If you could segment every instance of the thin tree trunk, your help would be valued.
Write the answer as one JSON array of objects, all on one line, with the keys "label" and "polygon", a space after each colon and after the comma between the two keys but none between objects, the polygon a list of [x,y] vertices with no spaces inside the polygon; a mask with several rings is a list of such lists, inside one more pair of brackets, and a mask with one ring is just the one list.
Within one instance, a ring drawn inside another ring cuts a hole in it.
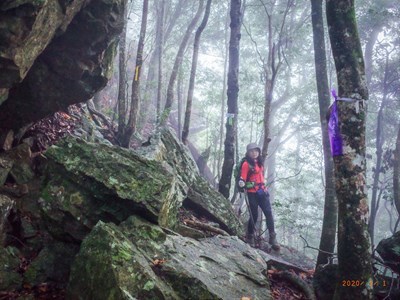
[{"label": "thin tree trunk", "polygon": [[[335,299],[373,299],[372,272],[370,240],[367,228],[368,212],[368,205],[366,179],[365,127],[366,113],[366,102],[368,94],[362,51],[358,35],[353,0],[327,0],[327,20],[333,55],[335,63],[338,83],[338,92],[339,98],[349,98],[353,101],[337,101],[340,135],[343,141],[342,155],[334,156],[336,192],[339,207],[338,216],[338,248],[339,274],[335,294]],[[357,280],[364,283],[357,286],[348,287],[341,283],[345,280]]]},{"label": "thin tree trunk", "polygon": [[166,102],[164,108],[162,115],[160,119],[160,124],[165,125],[168,119],[172,106],[174,98],[174,87],[177,75],[181,64],[183,59],[183,55],[187,45],[189,39],[191,34],[199,19],[204,5],[204,0],[200,0],[199,4],[198,9],[195,16],[189,25],[186,31],[182,41],[179,47],[178,51],[171,74],[167,90]]},{"label": "thin tree trunk", "polygon": [[180,134],[182,131],[182,114],[183,108],[182,110],[183,102],[183,92],[183,76],[182,72],[179,72],[179,74],[177,84],[177,103],[178,109],[177,120],[178,126],[177,137],[180,138]]},{"label": "thin tree trunk", "polygon": [[225,198],[229,199],[229,195],[231,184],[232,170],[233,170],[235,154],[235,140],[236,132],[235,134],[238,110],[238,101],[239,83],[238,79],[239,73],[239,60],[240,38],[240,32],[242,16],[241,13],[241,0],[231,0],[230,16],[231,20],[230,26],[231,30],[230,36],[229,55],[229,66],[227,84],[228,84],[227,95],[227,100],[228,112],[226,124],[226,136],[224,144],[224,159],[221,178],[219,184],[219,191]]},{"label": "thin tree trunk", "polygon": [[268,55],[267,61],[264,64],[264,75],[265,79],[264,88],[264,135],[261,158],[264,162],[268,154],[268,145],[271,140],[270,136],[270,126],[271,106],[273,98],[273,94],[278,74],[282,65],[283,59],[282,51],[285,43],[281,40],[284,38],[284,31],[289,11],[293,4],[293,0],[288,0],[284,12],[283,10],[282,20],[279,28],[276,33],[277,41],[274,40],[274,36],[276,28],[273,25],[273,16],[264,4],[264,9],[267,15]]},{"label": "thin tree trunk", "polygon": [[[236,136],[235,137],[235,149],[237,149],[237,151],[235,153],[235,161],[238,162],[240,161],[240,158],[238,150],[239,148],[238,132],[238,122],[235,122],[235,132]],[[231,203],[234,204],[237,198],[239,191],[237,186],[235,183],[234,188],[234,192],[230,200]]]},{"label": "thin tree trunk", "polygon": [[337,222],[337,214],[338,206],[335,193],[333,167],[333,161],[331,154],[328,132],[327,116],[330,103],[329,86],[328,82],[324,30],[323,19],[322,0],[311,0],[314,47],[315,67],[318,97],[323,148],[324,161],[325,187],[324,215],[319,249],[323,251],[318,252],[317,265],[326,264],[332,255],[327,253],[334,253]]},{"label": "thin tree trunk", "polygon": [[126,99],[126,32],[128,16],[128,5],[126,3],[124,13],[124,24],[119,43],[119,73],[118,96],[118,131],[117,135],[119,140],[121,140],[124,134],[126,125],[127,106]]},{"label": "thin tree trunk", "polygon": [[164,0],[153,2],[153,15],[156,16],[155,37],[155,48],[152,52],[150,57],[148,61],[148,69],[144,91],[142,98],[139,115],[139,124],[143,124],[142,129],[148,121],[153,122],[156,120],[157,116],[156,110],[157,104],[157,100],[158,66],[158,56],[159,51],[162,51],[162,43],[161,38],[163,34],[163,24],[164,14],[163,12]]},{"label": "thin tree trunk", "polygon": [[371,210],[369,222],[368,226],[368,230],[371,237],[371,244],[374,249],[374,232],[376,215],[379,208],[379,201],[377,200],[377,196],[379,188],[380,179],[382,162],[383,154],[384,134],[383,127],[384,126],[383,115],[387,100],[388,88],[388,83],[387,85],[389,69],[388,68],[388,62],[389,58],[386,57],[385,71],[384,75],[383,84],[383,98],[379,109],[377,118],[376,139],[376,164],[373,173],[372,197],[371,200]]},{"label": "thin tree trunk", "polygon": [[374,27],[369,37],[365,46],[365,66],[367,82],[368,87],[370,87],[371,80],[372,76],[372,67],[373,61],[372,57],[373,53],[373,49],[378,36],[382,29],[382,27],[381,26],[377,26],[375,27]]},{"label": "thin tree trunk", "polygon": [[137,127],[137,118],[139,109],[140,79],[141,70],[143,62],[143,51],[147,25],[148,7],[148,0],[143,0],[143,5],[141,25],[140,34],[138,45],[135,70],[132,83],[131,105],[130,110],[129,119],[126,131],[120,144],[124,147],[129,148],[130,140]]},{"label": "thin tree trunk", "polygon": [[207,24],[210,12],[211,0],[207,0],[206,8],[203,19],[195,34],[194,46],[193,53],[192,64],[191,68],[189,86],[185,115],[184,124],[182,132],[182,141],[186,146],[187,140],[189,133],[190,121],[193,97],[195,80],[196,72],[200,42],[200,38],[203,31]]},{"label": "thin tree trunk", "polygon": [[225,109],[225,101],[224,103],[226,93],[227,77],[227,71],[229,52],[229,38],[228,34],[229,22],[230,15],[229,17],[230,5],[227,13],[225,25],[225,54],[223,80],[223,85],[221,93],[221,99],[220,122],[220,130],[219,149],[218,153],[217,174],[217,179],[219,183],[221,176],[221,167],[222,157],[221,153],[223,148],[223,135],[224,131],[223,128],[225,113],[224,115]]},{"label": "thin tree trunk", "polygon": [[163,26],[164,22],[164,18],[165,4],[164,0],[162,0],[160,6],[161,4],[161,12],[159,17],[160,19],[158,24],[157,22],[157,31],[159,35],[159,40],[157,46],[158,77],[157,88],[157,98],[156,121],[158,124],[159,120],[161,111],[162,91],[162,78],[163,80],[162,71],[162,66],[163,68],[162,61],[163,63],[162,56],[162,50],[164,42]]},{"label": "thin tree trunk", "polygon": [[262,151],[262,161],[264,162],[268,154],[268,146],[271,139],[269,136],[270,134],[270,119],[272,98],[274,86],[274,78],[276,78],[275,73],[273,73],[273,70],[277,70],[274,65],[270,65],[273,63],[275,56],[275,47],[272,42],[272,36],[273,32],[272,25],[272,16],[269,14],[267,14],[268,20],[267,26],[268,30],[268,54],[267,65],[264,65],[264,74],[265,78],[264,89],[264,120],[263,124],[264,128],[263,133],[264,135]]}]

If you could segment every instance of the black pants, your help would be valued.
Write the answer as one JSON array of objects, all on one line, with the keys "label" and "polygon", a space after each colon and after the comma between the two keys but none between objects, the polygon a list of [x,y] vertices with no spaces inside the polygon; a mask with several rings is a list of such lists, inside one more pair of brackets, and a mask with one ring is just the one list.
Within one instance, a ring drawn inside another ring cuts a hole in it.
[{"label": "black pants", "polygon": [[267,191],[263,193],[247,193],[250,209],[251,216],[248,225],[248,234],[254,234],[255,225],[257,221],[258,215],[258,206],[260,207],[266,218],[266,222],[269,232],[274,232],[274,223],[270,201],[269,197],[269,193]]}]

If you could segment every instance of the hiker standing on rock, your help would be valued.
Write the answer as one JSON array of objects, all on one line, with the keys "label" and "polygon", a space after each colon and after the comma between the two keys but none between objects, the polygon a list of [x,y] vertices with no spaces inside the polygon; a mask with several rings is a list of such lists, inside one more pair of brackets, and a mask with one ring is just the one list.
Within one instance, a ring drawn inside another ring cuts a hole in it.
[{"label": "hiker standing on rock", "polygon": [[276,235],[274,227],[274,221],[268,192],[264,182],[264,168],[261,156],[261,150],[254,142],[247,145],[246,156],[242,164],[240,172],[240,178],[238,182],[239,187],[247,191],[248,202],[250,213],[250,219],[248,223],[248,228],[246,237],[246,241],[252,246],[255,246],[254,234],[255,226],[258,216],[258,206],[260,207],[266,218],[266,223],[269,233],[269,242],[274,250],[279,250],[280,247],[276,239]]}]

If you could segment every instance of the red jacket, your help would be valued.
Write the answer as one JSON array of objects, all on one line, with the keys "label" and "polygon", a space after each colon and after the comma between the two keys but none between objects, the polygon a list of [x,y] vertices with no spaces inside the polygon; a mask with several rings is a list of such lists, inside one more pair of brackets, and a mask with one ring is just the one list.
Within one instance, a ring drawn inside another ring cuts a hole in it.
[{"label": "red jacket", "polygon": [[264,168],[259,166],[255,161],[253,165],[251,165],[246,161],[244,161],[241,168],[241,179],[245,181],[246,182],[254,182],[255,186],[254,187],[247,190],[247,192],[251,193],[255,193],[258,189],[262,188],[265,189],[264,180]]}]

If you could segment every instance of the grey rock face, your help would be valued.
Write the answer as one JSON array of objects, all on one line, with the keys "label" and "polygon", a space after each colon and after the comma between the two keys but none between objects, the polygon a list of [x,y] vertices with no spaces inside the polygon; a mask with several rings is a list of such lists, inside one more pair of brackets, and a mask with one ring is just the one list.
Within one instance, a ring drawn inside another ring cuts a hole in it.
[{"label": "grey rock face", "polygon": [[123,7],[126,0],[105,0],[43,1],[31,0],[21,1],[11,0],[0,3],[0,127],[18,129],[29,123],[40,119],[55,112],[66,108],[71,104],[85,101],[91,98],[100,88],[104,87],[111,74],[111,69],[118,36],[122,29]]}]

